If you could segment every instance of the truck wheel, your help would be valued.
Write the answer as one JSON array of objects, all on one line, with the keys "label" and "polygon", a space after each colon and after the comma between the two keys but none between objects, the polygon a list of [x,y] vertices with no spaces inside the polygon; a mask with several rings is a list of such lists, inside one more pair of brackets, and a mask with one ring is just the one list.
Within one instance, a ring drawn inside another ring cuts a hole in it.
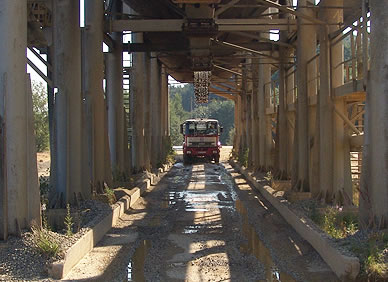
[{"label": "truck wheel", "polygon": [[215,159],[215,163],[218,164],[219,162],[219,156],[216,156]]},{"label": "truck wheel", "polygon": [[183,156],[183,161],[185,165],[188,165],[190,162],[190,158],[186,155]]}]

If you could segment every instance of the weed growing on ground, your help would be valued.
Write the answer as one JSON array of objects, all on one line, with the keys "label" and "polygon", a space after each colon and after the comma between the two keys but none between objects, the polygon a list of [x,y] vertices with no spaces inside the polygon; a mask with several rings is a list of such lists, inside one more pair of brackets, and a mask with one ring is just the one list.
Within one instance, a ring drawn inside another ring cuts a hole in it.
[{"label": "weed growing on ground", "polygon": [[73,219],[71,215],[70,204],[67,204],[67,211],[66,216],[64,220],[64,222],[66,229],[66,235],[68,236],[72,236],[73,234],[72,228],[74,224],[73,221]]},{"label": "weed growing on ground", "polygon": [[114,190],[110,188],[106,185],[105,186],[104,190],[106,195],[108,199],[108,203],[111,205],[115,203],[116,202],[116,198],[114,192]]},{"label": "weed growing on ground", "polygon": [[249,166],[248,165],[249,148],[246,148],[244,149],[240,152],[238,160],[241,165],[245,167]]},{"label": "weed growing on ground", "polygon": [[353,243],[351,247],[352,251],[360,258],[361,264],[361,271],[362,275],[367,276],[369,280],[374,281],[374,280],[378,281],[388,279],[388,273],[387,256],[386,252],[388,248],[388,231],[382,231],[380,232],[374,232],[370,234],[367,241],[361,242]]},{"label": "weed growing on ground", "polygon": [[43,254],[49,257],[54,257],[59,253],[60,249],[60,245],[55,239],[51,237],[49,231],[43,228],[42,229],[35,225],[32,225],[31,229],[32,231],[33,236],[35,245],[38,250]]},{"label": "weed growing on ground", "polygon": [[130,178],[128,174],[125,172],[119,170],[118,167],[114,167],[112,170],[112,175],[114,183],[115,182],[128,182]]},{"label": "weed growing on ground", "polygon": [[322,213],[319,212],[316,206],[313,206],[310,211],[310,218],[324,231],[333,238],[338,239],[344,238],[358,231],[358,219],[356,214],[344,212],[334,207],[329,207],[325,209]]}]

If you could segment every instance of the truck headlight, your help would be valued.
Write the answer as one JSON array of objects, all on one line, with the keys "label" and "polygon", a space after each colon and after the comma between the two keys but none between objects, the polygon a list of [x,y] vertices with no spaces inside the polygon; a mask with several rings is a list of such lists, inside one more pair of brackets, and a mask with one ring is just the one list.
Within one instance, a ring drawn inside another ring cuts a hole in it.
[{"label": "truck headlight", "polygon": [[192,152],[191,151],[187,151],[187,154],[191,154]]},{"label": "truck headlight", "polygon": [[214,154],[219,153],[217,151],[213,151]]}]

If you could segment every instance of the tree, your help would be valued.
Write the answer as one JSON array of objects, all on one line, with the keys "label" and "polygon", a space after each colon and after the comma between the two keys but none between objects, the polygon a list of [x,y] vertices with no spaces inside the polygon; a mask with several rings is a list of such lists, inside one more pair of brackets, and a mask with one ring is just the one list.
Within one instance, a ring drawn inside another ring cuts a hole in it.
[{"label": "tree", "polygon": [[178,145],[182,145],[182,136],[180,132],[180,126],[184,121],[190,117],[190,114],[183,109],[182,104],[182,96],[177,94],[170,96],[170,130],[171,143],[176,146]]},{"label": "tree", "polygon": [[37,150],[39,152],[46,151],[49,147],[49,132],[48,115],[47,92],[46,88],[42,82],[32,82],[32,95],[33,109],[35,121],[35,134]]}]

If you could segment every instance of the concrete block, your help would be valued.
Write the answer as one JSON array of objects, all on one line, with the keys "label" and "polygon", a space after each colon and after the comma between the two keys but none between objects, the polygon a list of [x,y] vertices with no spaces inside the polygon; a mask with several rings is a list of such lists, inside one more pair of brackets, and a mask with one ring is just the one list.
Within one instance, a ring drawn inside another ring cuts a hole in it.
[{"label": "concrete block", "polygon": [[287,191],[291,190],[291,180],[272,180],[271,186],[274,190],[279,191]]},{"label": "concrete block", "polygon": [[287,191],[289,192],[285,193],[285,197],[288,201],[292,203],[304,200],[311,199],[312,195],[310,192],[301,192]]},{"label": "concrete block", "polygon": [[[52,263],[48,268],[49,276],[55,279],[63,279],[77,263],[89,252],[93,249],[93,248],[102,238],[117,222],[122,215],[129,209],[133,207],[141,196],[143,189],[143,193],[151,186],[151,179],[145,179],[142,183],[142,188],[136,187],[130,190],[123,188],[115,188],[115,194],[117,198],[120,194],[120,199],[115,203],[113,210],[96,225],[83,236],[67,251],[63,260],[58,262]],[[155,178],[156,183],[161,179]]]},{"label": "concrete block", "polygon": [[[330,242],[318,232],[305,224],[303,220],[296,215],[293,211],[288,208],[288,206],[282,203],[282,199],[277,198],[272,195],[275,190],[268,186],[263,186],[255,180],[252,184],[278,211],[283,217],[296,231],[299,235],[311,244],[338,277],[341,281],[353,280],[356,278],[360,270],[360,263],[358,258],[346,256],[342,254],[330,244]],[[241,169],[242,168],[231,159],[230,163],[233,167],[245,176],[248,180],[253,178],[249,176],[245,170]]]}]

